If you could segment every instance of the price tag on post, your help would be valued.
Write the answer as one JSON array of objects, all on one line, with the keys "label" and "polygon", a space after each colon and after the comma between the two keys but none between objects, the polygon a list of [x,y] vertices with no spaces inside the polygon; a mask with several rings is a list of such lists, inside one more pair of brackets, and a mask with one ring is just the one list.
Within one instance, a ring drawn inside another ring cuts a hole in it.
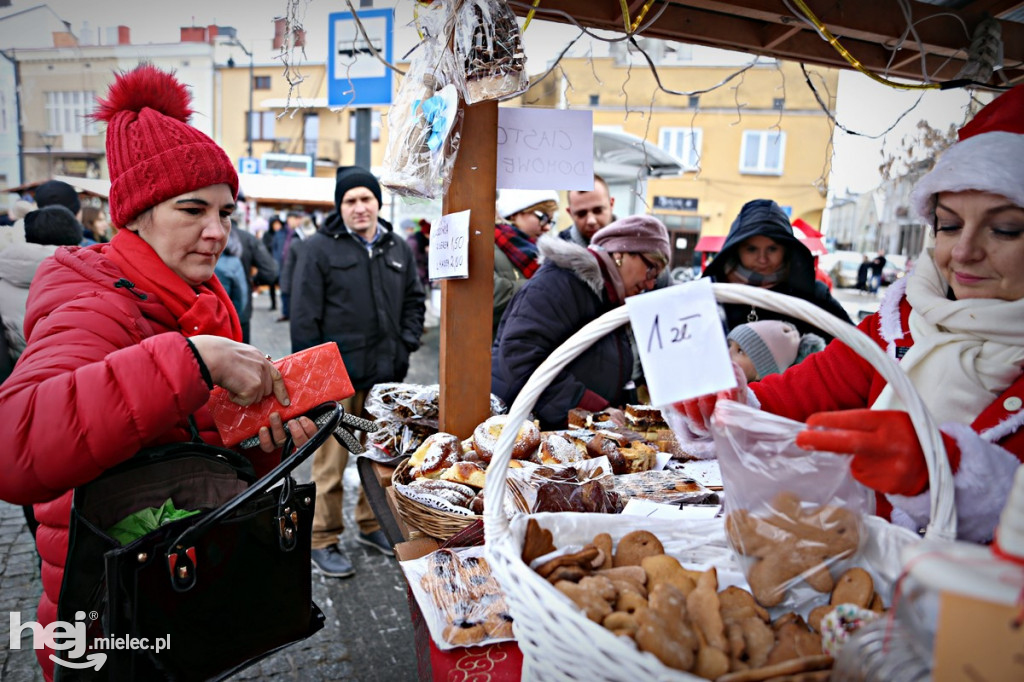
[{"label": "price tag on post", "polygon": [[428,254],[428,276],[430,280],[468,278],[468,250],[470,211],[466,211],[445,215],[432,226]]},{"label": "price tag on post", "polygon": [[736,382],[726,340],[710,280],[701,279],[694,282],[673,286],[626,298],[626,304],[652,402],[656,407],[736,387]]}]

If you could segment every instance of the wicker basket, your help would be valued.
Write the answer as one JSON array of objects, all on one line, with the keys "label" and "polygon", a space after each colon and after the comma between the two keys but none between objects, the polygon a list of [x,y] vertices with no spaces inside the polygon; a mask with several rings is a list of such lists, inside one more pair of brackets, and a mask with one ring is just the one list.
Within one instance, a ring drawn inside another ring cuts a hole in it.
[{"label": "wicker basket", "polygon": [[[396,487],[394,495],[398,511],[405,523],[431,536],[445,541],[483,516],[470,514],[465,515],[448,512],[431,507],[405,496]],[[395,470],[392,477],[392,482],[407,483],[411,478],[409,474],[409,458],[401,462]]]},{"label": "wicker basket", "polygon": [[[507,427],[499,438],[488,472],[485,496],[491,502],[484,511],[487,558],[506,595],[514,621],[515,634],[524,657],[523,679],[540,680],[620,681],[630,679],[682,680],[700,682],[703,678],[666,667],[654,658],[590,620],[520,559],[527,515],[510,520],[498,511],[504,506],[492,502],[503,498],[506,486],[506,475],[516,429]],[[926,537],[947,540],[956,538],[952,475],[938,430],[908,378],[867,335],[805,301],[744,285],[716,284],[712,287],[719,302],[747,304],[778,311],[809,322],[844,342],[868,362],[889,382],[908,409],[924,451],[931,484],[931,520]],[[598,339],[630,320],[624,305],[588,324],[552,353],[535,371],[510,409],[509,426],[523,422],[541,393],[565,366]],[[893,547],[915,542],[918,538],[907,530],[883,523],[871,524],[880,540]],[[631,517],[605,517],[603,523],[612,536],[620,538]],[[590,537],[567,537],[571,531],[559,538],[559,542],[587,543]],[[705,526],[693,531],[699,535],[710,530]],[[537,515],[542,526],[546,515]],[[686,523],[674,521],[676,529]]]}]

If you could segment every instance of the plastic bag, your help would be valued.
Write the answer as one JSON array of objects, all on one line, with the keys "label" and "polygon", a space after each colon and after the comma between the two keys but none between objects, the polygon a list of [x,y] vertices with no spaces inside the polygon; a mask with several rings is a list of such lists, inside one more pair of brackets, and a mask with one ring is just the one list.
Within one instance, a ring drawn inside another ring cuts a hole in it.
[{"label": "plastic bag", "polygon": [[388,114],[389,136],[381,178],[382,183],[398,195],[431,199],[443,196],[450,182],[451,172],[459,148],[462,112],[458,105],[459,97],[455,82],[458,78],[454,59],[446,44],[444,26],[447,11],[440,7],[425,10],[422,19],[423,40],[415,53]]},{"label": "plastic bag", "polygon": [[615,491],[611,464],[606,456],[573,463],[569,465],[536,465],[526,461],[521,468],[508,469],[507,483],[510,494],[518,510],[529,513],[569,511],[603,513],[619,513],[625,504]]},{"label": "plastic bag", "polygon": [[526,58],[516,17],[506,3],[496,0],[466,0],[459,5],[456,16],[455,41],[455,56],[462,75],[461,88],[465,100],[469,105],[488,100],[503,100],[519,95],[529,87],[529,79],[526,70]]},{"label": "plastic bag", "polygon": [[414,596],[421,610],[434,643],[442,650],[495,643],[514,639],[512,632],[512,618],[508,611],[504,596],[483,555],[483,546],[461,549],[441,549],[419,559],[400,562]]},{"label": "plastic bag", "polygon": [[[438,410],[439,384],[425,385],[392,382],[375,385],[369,392],[365,405],[366,412],[373,416],[379,427],[378,432],[366,434],[374,446],[367,455],[381,461],[411,455],[427,437],[439,430]],[[502,400],[492,394],[490,398],[491,415],[504,414],[507,408]]]},{"label": "plastic bag", "polygon": [[725,485],[726,533],[743,566],[753,594],[763,606],[801,611],[833,590],[835,580],[849,567],[863,563],[859,554],[866,533],[863,517],[873,512],[873,494],[851,477],[848,457],[832,453],[804,451],[795,445],[795,438],[805,425],[731,401],[720,401],[710,422]]}]

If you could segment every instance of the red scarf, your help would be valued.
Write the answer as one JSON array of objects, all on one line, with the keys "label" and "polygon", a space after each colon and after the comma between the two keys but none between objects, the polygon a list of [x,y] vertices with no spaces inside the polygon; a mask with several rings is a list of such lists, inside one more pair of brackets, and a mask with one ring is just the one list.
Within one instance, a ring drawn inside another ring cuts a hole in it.
[{"label": "red scarf", "polygon": [[134,232],[122,228],[103,250],[105,255],[111,259],[137,288],[139,292],[156,297],[177,319],[181,332],[188,337],[204,334],[210,334],[229,338],[240,342],[242,338],[239,318],[225,290],[215,275],[194,289],[166,265],[152,247]]}]

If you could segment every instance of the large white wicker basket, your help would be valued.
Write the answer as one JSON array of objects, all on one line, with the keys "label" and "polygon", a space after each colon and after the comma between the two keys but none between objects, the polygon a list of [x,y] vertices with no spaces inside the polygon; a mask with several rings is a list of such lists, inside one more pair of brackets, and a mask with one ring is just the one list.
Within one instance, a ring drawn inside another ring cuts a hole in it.
[{"label": "large white wicker basket", "polygon": [[[702,678],[666,667],[651,655],[637,651],[631,642],[615,636],[589,619],[521,560],[526,515],[509,520],[502,512],[507,469],[517,428],[505,428],[495,447],[495,454],[489,466],[486,487],[485,531],[487,558],[506,595],[514,622],[515,633],[524,657],[523,680],[565,680],[621,682],[631,680],[674,680],[699,682]],[[907,408],[924,450],[930,478],[931,518],[925,537],[943,540],[955,539],[956,525],[952,475],[939,432],[911,383],[898,367],[867,335],[805,301],[745,285],[713,284],[713,290],[718,302],[756,305],[802,319],[843,341],[884,376]],[[624,305],[591,322],[560,346],[537,368],[510,409],[509,424],[514,425],[526,419],[543,390],[564,367],[598,339],[630,320]],[[882,523],[870,524],[876,545],[898,546],[914,540],[908,531]],[[617,540],[637,520],[607,515],[578,515],[601,518],[603,528]],[[720,528],[701,521],[681,533],[708,537],[711,543]],[[556,538],[556,544],[589,542],[593,534]],[[685,525],[675,521],[673,528]]]}]

